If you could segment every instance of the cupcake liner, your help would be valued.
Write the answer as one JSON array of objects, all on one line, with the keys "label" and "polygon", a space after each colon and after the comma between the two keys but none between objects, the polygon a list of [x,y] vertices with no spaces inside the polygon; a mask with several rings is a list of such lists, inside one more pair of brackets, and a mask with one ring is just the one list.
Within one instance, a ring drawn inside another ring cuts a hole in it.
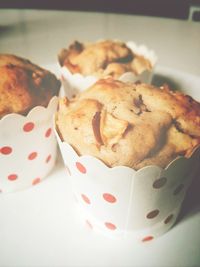
[{"label": "cupcake liner", "polygon": [[196,149],[190,158],[180,157],[174,160],[164,169],[157,166],[148,166],[136,171],[128,167],[120,166],[109,168],[101,161],[94,157],[86,155],[84,156],[78,156],[74,149],[68,144],[61,141],[58,132],[56,135],[63,159],[70,175],[73,190],[84,217],[88,225],[98,231],[108,236],[120,238],[127,237],[133,237],[142,241],[149,241],[161,235],[171,228],[176,221],[178,215],[186,192],[192,180],[198,169],[200,152],[200,147]]},{"label": "cupcake liner", "polygon": [[[85,76],[82,75],[78,73],[74,74],[73,74],[67,69],[68,68],[64,66],[60,68],[60,71],[61,79],[63,86],[64,90],[67,97],[70,98],[76,94],[77,93],[83,91],[94,84],[99,78],[96,77],[91,75]],[[138,81],[146,83],[151,83],[152,78],[155,65],[157,60],[157,56],[153,50],[149,50],[145,45],[138,45],[135,43],[131,41],[130,41],[125,44],[133,51],[133,52],[139,55],[143,56],[150,61],[152,66],[152,70],[150,71],[146,70],[144,71],[139,75],[135,75],[135,74],[131,72],[127,72],[121,75],[118,79],[125,82],[138,82]]]},{"label": "cupcake liner", "polygon": [[17,114],[9,114],[3,117],[0,121],[0,192],[12,192],[27,188],[40,182],[52,169],[55,163],[56,158],[57,146],[56,138],[52,129],[52,117],[57,108],[58,101],[58,97],[54,96],[50,101],[47,108],[40,106],[35,107],[25,116]]}]

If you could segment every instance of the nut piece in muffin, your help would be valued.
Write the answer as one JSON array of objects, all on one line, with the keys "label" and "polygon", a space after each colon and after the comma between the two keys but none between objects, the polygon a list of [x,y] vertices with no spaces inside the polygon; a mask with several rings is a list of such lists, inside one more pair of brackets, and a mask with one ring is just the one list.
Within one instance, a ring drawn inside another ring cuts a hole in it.
[{"label": "nut piece in muffin", "polygon": [[98,158],[110,167],[120,165],[127,166],[137,170],[148,165],[157,165],[161,167],[165,167],[174,159],[178,156],[182,155],[189,158],[193,151],[200,143],[200,104],[190,97],[179,92],[172,91],[167,87],[158,88],[145,84],[137,84],[125,83],[109,78],[98,80],[94,85],[71,100],[64,98],[60,100],[59,107],[56,118],[56,123],[57,129],[62,140],[70,144],[76,151],[80,155],[91,155]]},{"label": "nut piece in muffin", "polygon": [[76,41],[70,45],[68,49],[63,49],[58,56],[59,62],[61,66],[66,66],[69,71],[73,74],[78,73],[82,74],[84,76],[92,75],[101,78],[109,77],[118,78],[125,72],[131,72],[137,75],[141,74],[143,71],[147,70],[152,71],[152,65],[150,60],[140,55],[135,54],[125,43],[118,41],[108,40],[107,40],[89,44],[84,44]]},{"label": "nut piece in muffin", "polygon": [[60,82],[54,74],[32,63],[28,60],[14,55],[6,54],[0,54],[0,118],[8,114],[12,113],[16,113],[20,114],[25,115],[34,107],[39,105],[42,106],[47,107],[50,100],[53,96],[58,95],[60,87]]}]

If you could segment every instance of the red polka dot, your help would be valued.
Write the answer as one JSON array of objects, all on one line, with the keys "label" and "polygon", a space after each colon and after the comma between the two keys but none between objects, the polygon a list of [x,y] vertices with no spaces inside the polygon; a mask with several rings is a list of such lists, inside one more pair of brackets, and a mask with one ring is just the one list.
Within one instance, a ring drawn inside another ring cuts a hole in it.
[{"label": "red polka dot", "polygon": [[52,131],[52,129],[50,128],[46,131],[45,136],[47,138],[51,135]]},{"label": "red polka dot", "polygon": [[154,180],[153,187],[156,189],[158,189],[162,187],[166,184],[167,180],[167,178],[166,177],[162,177],[160,178],[155,181]]},{"label": "red polka dot", "polygon": [[170,214],[164,221],[165,224],[169,223],[172,219],[174,216],[173,214]]},{"label": "red polka dot", "polygon": [[35,185],[41,182],[41,179],[40,178],[36,178],[32,181],[32,185]]},{"label": "red polka dot", "polygon": [[156,217],[159,213],[159,210],[154,210],[150,212],[145,216],[149,219],[152,219]]},{"label": "red polka dot", "polygon": [[35,126],[36,125],[32,122],[30,122],[26,123],[23,127],[23,129],[25,132],[29,132],[33,130]]},{"label": "red polka dot", "polygon": [[49,154],[46,159],[46,163],[47,163],[51,160],[52,156]]},{"label": "red polka dot", "polygon": [[142,241],[143,242],[145,242],[153,240],[155,238],[152,236],[147,236],[143,238]]},{"label": "red polka dot", "polygon": [[12,174],[8,175],[8,180],[13,181],[15,181],[18,177],[18,175],[16,174]]},{"label": "red polka dot", "polygon": [[34,160],[37,156],[37,152],[33,152],[29,154],[28,157],[29,160]]},{"label": "red polka dot", "polygon": [[76,166],[79,171],[84,174],[86,173],[86,169],[80,162],[76,162]]},{"label": "red polka dot", "polygon": [[91,223],[87,220],[86,221],[87,226],[91,229],[93,229],[93,227]]},{"label": "red polka dot", "polygon": [[175,195],[179,194],[182,190],[184,188],[184,184],[181,184],[177,187],[176,188],[173,193]]},{"label": "red polka dot", "polygon": [[108,229],[112,230],[116,230],[117,227],[113,224],[109,222],[106,222],[105,225]]},{"label": "red polka dot", "polygon": [[85,203],[90,204],[91,204],[90,200],[86,195],[82,194],[81,196]]},{"label": "red polka dot", "polygon": [[12,148],[8,146],[3,146],[5,147],[2,147],[0,151],[1,151],[2,154],[7,155],[11,154],[12,152]]},{"label": "red polka dot", "polygon": [[104,193],[103,196],[104,200],[108,201],[106,202],[115,203],[116,201],[116,197],[111,194],[107,193]]}]

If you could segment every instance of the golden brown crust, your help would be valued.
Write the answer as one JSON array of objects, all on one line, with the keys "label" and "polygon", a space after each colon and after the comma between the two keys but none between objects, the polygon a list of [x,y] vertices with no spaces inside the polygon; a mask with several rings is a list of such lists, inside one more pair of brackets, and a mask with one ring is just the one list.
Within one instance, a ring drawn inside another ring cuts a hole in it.
[{"label": "golden brown crust", "polygon": [[134,54],[131,49],[127,47],[125,43],[117,41],[106,40],[90,44],[83,44],[76,41],[70,45],[68,49],[63,49],[58,56],[59,61],[61,66],[65,66],[69,69],[72,74],[76,73],[80,73],[85,76],[90,75],[96,76],[100,78],[104,78],[110,76],[114,78],[117,78],[126,72],[132,72],[137,75],[141,73],[145,70],[151,70],[152,68],[151,64],[149,60],[141,56]]},{"label": "golden brown crust", "polygon": [[192,152],[200,143],[200,104],[191,98],[179,92],[174,92],[165,87],[159,88],[144,84],[130,84],[117,81],[110,78],[100,80],[95,84],[72,100],[65,99],[60,101],[59,110],[57,114],[57,125],[62,139],[71,144],[79,154],[88,154],[96,157],[102,160],[109,166],[123,165],[131,167],[135,169],[139,169],[145,166],[155,164],[164,168],[175,158],[180,155],[190,156]]},{"label": "golden brown crust", "polygon": [[4,54],[0,54],[0,118],[10,113],[17,113],[25,115],[34,107],[40,105],[46,107],[53,96],[58,94],[60,86],[60,82],[55,75],[48,71],[32,63],[28,60],[12,55]]}]

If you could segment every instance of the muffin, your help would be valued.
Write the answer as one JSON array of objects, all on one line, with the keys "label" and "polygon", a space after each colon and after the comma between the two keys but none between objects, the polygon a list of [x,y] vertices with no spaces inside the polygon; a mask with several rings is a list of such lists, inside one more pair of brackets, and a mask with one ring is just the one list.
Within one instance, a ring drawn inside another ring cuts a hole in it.
[{"label": "muffin", "polygon": [[18,57],[14,55],[0,54],[0,155],[1,153],[0,162],[1,167],[0,172],[0,192],[12,192],[26,188],[36,184],[46,177],[53,167],[55,163],[57,146],[55,137],[52,130],[52,117],[57,108],[59,91],[61,83],[54,74],[30,62],[29,60]]},{"label": "muffin", "polygon": [[76,41],[70,45],[67,49],[62,49],[58,56],[59,62],[61,67],[61,71],[63,79],[66,83],[66,87],[70,87],[80,90],[84,89],[90,86],[100,78],[104,78],[111,77],[115,79],[123,79],[126,81],[135,81],[150,82],[154,66],[156,61],[156,57],[154,52],[149,50],[144,46],[138,46],[132,42],[125,43],[120,41],[108,40],[104,40],[93,43],[83,43]]},{"label": "muffin", "polygon": [[60,86],[60,82],[55,75],[48,71],[30,62],[29,60],[18,57],[14,55],[0,54],[0,92],[1,96],[0,101],[0,118],[8,114],[12,113],[16,113],[26,115],[33,107],[38,106],[42,106],[47,107],[50,100],[53,96],[58,95],[59,90]]},{"label": "muffin", "polygon": [[188,96],[182,93],[170,90],[166,85],[159,88],[144,83],[138,84],[126,83],[108,78],[101,79],[88,89],[70,100],[66,98],[60,100],[58,112],[55,117],[56,135],[64,162],[67,169],[76,201],[81,209],[84,220],[89,227],[109,237],[134,239],[144,242],[148,242],[168,231],[176,222],[183,200],[192,180],[199,172],[200,142],[200,104]]},{"label": "muffin", "polygon": [[100,80],[87,90],[83,92],[75,98],[71,100],[65,98],[60,101],[59,109],[56,123],[62,139],[71,145],[79,155],[91,155],[98,158],[104,162],[107,166],[111,167],[120,165],[129,167],[137,170],[148,165],[157,165],[164,168],[173,160],[179,156],[190,157],[195,148],[200,144],[200,104],[190,97],[179,92],[171,91],[167,86],[160,88],[145,84],[137,84],[125,83],[109,78]]},{"label": "muffin", "polygon": [[151,70],[153,66],[149,59],[145,58],[144,56],[135,54],[125,43],[118,41],[107,40],[89,44],[84,44],[76,41],[70,45],[68,49],[64,49],[60,52],[59,57],[59,62],[61,66],[65,66],[69,69],[72,74],[80,73],[84,76],[93,75],[99,78],[110,76],[116,79],[120,77],[123,73],[128,72],[132,72],[137,75],[141,74],[145,70]]}]

